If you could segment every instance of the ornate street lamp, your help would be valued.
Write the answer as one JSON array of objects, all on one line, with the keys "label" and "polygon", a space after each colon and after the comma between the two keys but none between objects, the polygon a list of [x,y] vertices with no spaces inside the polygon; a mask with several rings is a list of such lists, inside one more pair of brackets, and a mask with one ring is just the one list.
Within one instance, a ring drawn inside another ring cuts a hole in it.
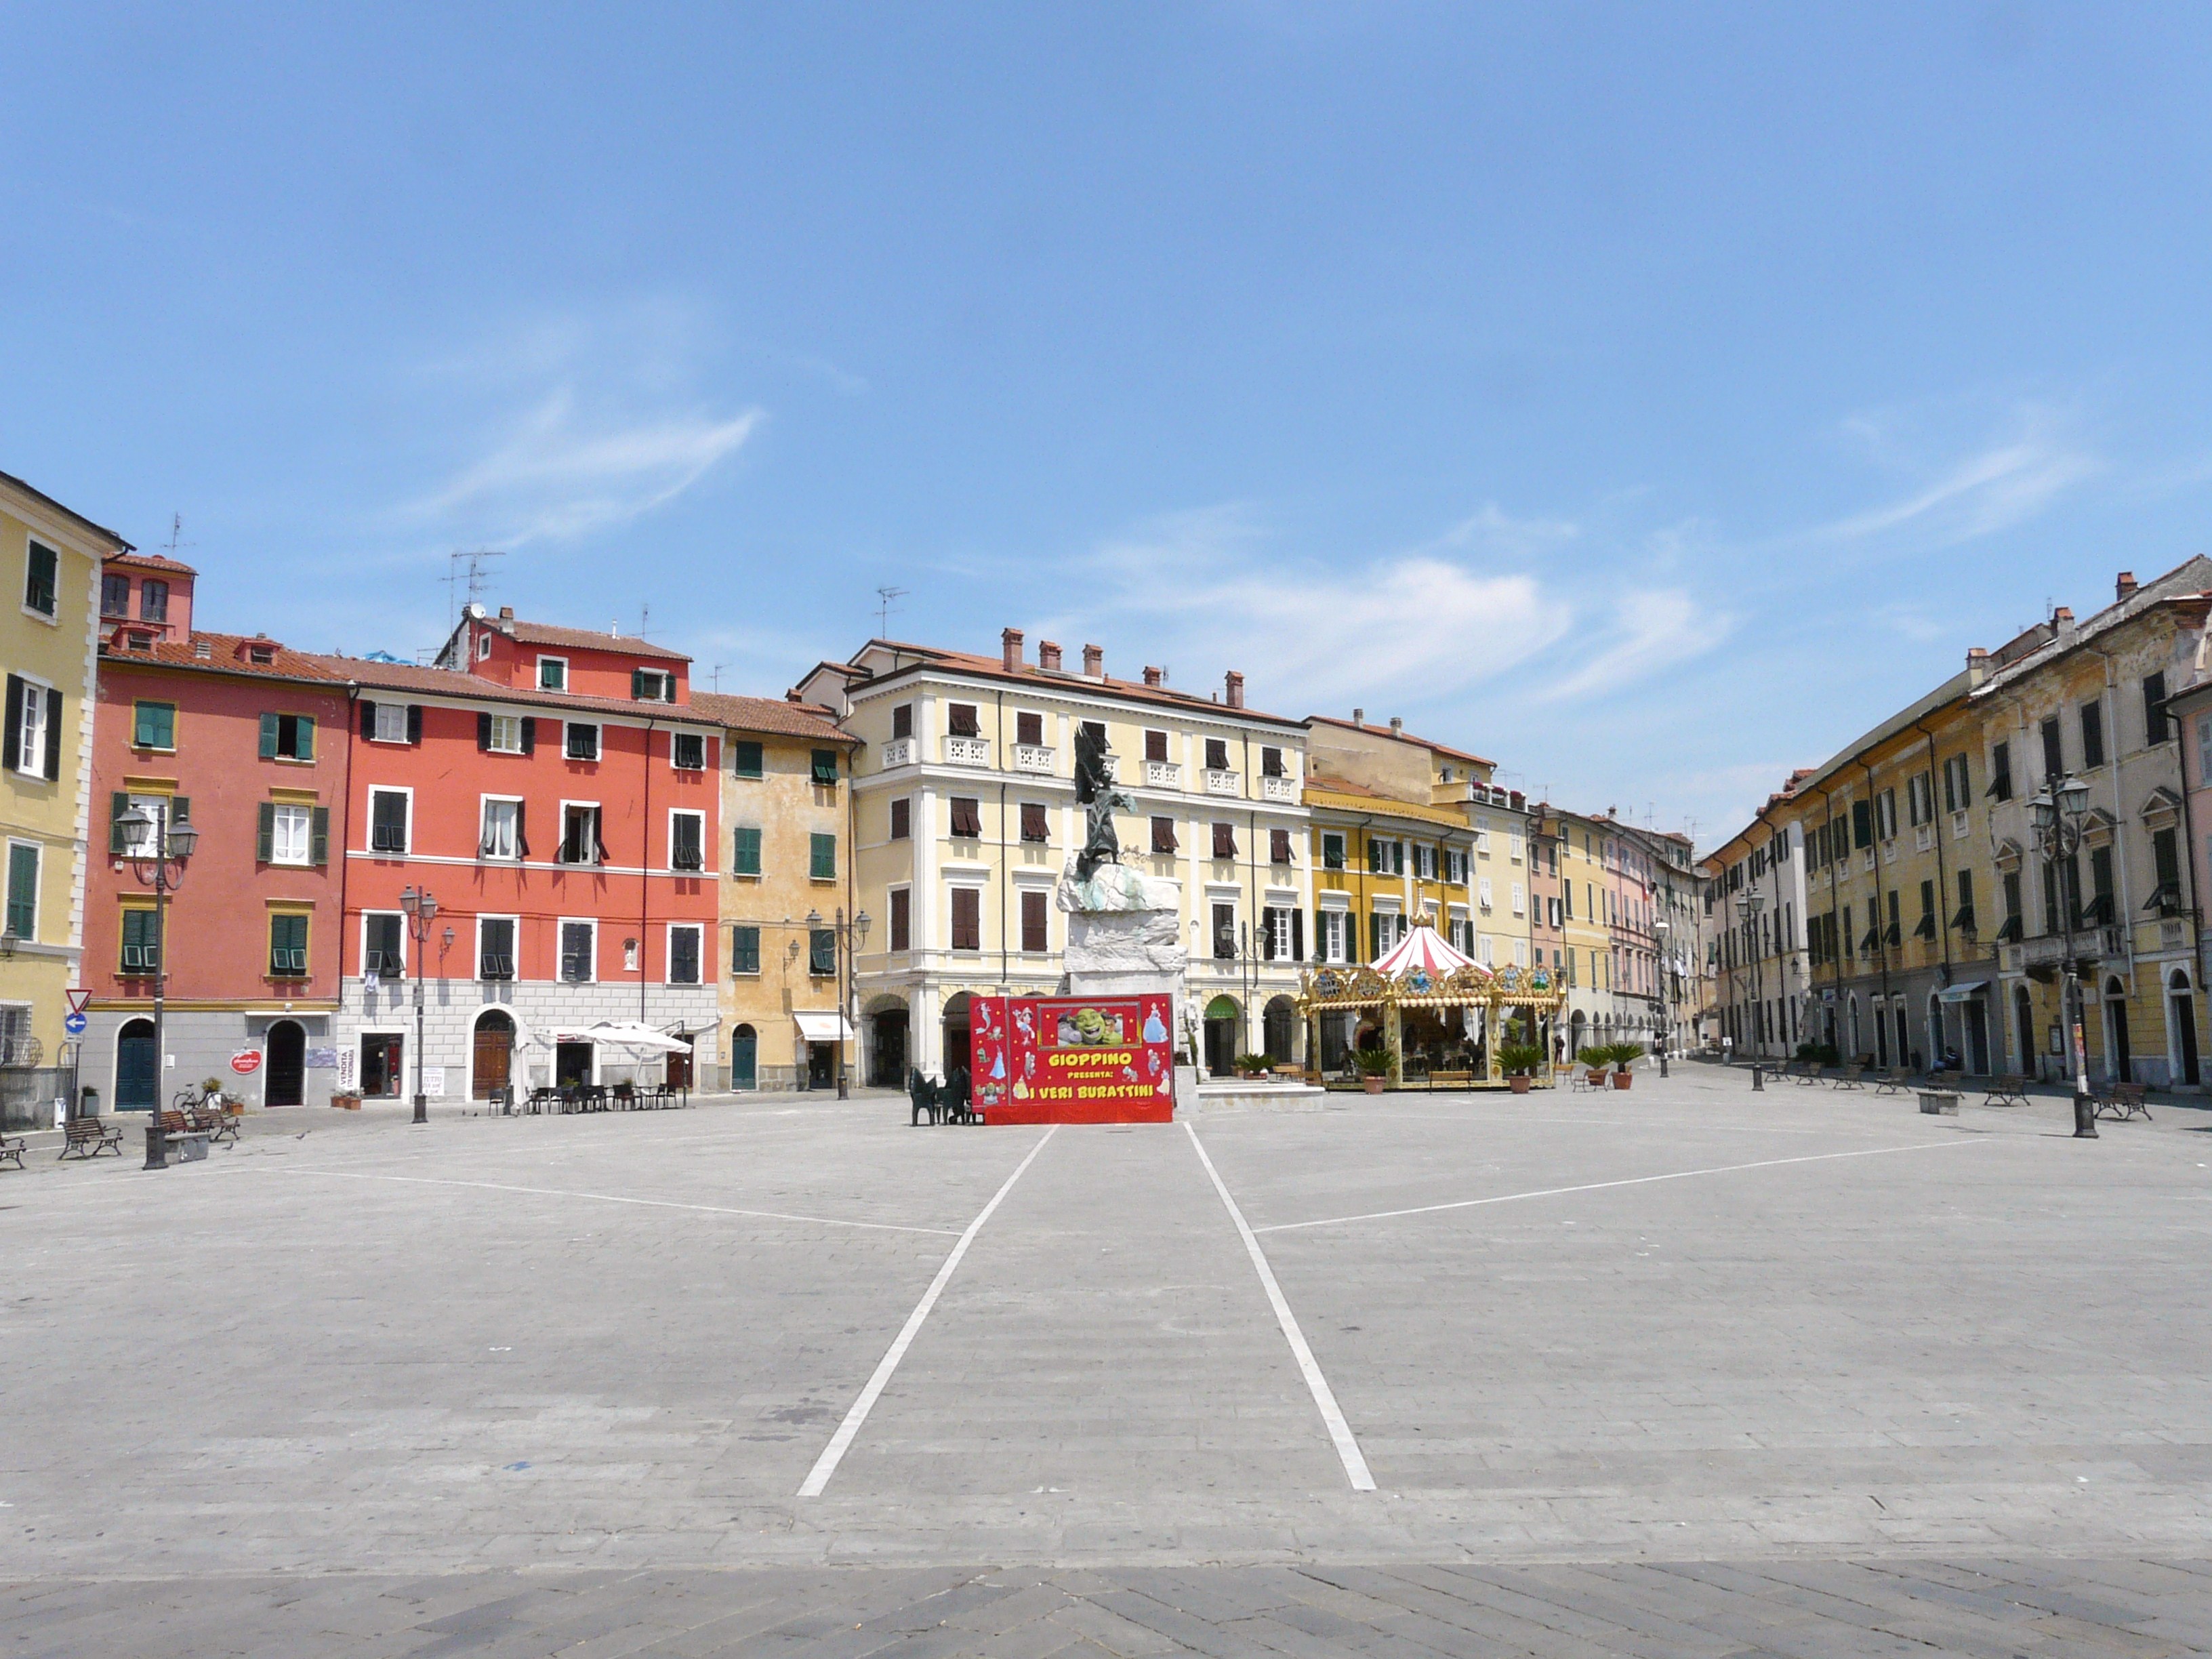
[{"label": "ornate street lamp", "polygon": [[163,1084],[166,962],[166,910],[169,894],[175,890],[197,846],[198,832],[189,823],[170,823],[170,805],[163,800],[150,811],[133,805],[117,819],[137,880],[155,891],[153,1092],[146,1132],[146,1170],[167,1168],[166,1138],[161,1127],[161,1096]]},{"label": "ornate street lamp", "polygon": [[439,908],[434,896],[426,888],[419,890],[410,885],[404,889],[399,901],[414,944],[414,1004],[417,1025],[416,1051],[416,1083],[413,1098],[413,1124],[428,1124],[427,1103],[424,1087],[425,973],[423,957],[427,939]]},{"label": "ornate street lamp", "polygon": [[2081,988],[2074,939],[2078,900],[2078,876],[2070,865],[2081,845],[2090,793],[2087,783],[2069,774],[2027,801],[2034,842],[2051,880],[2047,890],[2056,896],[2063,926],[2062,1016],[2068,1027],[2075,1075],[2074,1105],[2075,1138],[2097,1139],[2094,1106],[2087,1082]]},{"label": "ornate street lamp", "polygon": [[1753,1025],[1753,1040],[1758,1046],[1759,1055],[1763,1058],[1765,1039],[1758,1034],[1760,1023],[1759,1004],[1763,997],[1763,974],[1756,923],[1765,905],[1765,896],[1753,890],[1738,896],[1737,908],[1745,923],[1747,951],[1751,956],[1754,975],[1754,1000]]}]

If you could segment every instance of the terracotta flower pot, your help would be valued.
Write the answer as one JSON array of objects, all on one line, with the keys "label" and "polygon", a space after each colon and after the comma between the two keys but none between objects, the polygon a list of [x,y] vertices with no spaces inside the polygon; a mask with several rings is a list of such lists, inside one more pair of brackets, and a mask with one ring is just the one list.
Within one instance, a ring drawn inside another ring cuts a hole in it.
[{"label": "terracotta flower pot", "polygon": [[1362,1079],[1362,1085],[1365,1093],[1378,1095],[1384,1092],[1386,1079],[1381,1077],[1369,1076]]},{"label": "terracotta flower pot", "polygon": [[1516,1094],[1525,1094],[1529,1091],[1531,1085],[1531,1079],[1525,1074],[1516,1074],[1508,1079],[1510,1090]]},{"label": "terracotta flower pot", "polygon": [[1625,1091],[1631,1087],[1633,1073],[1625,1069],[1615,1073],[1613,1079],[1613,1085],[1616,1089]]}]

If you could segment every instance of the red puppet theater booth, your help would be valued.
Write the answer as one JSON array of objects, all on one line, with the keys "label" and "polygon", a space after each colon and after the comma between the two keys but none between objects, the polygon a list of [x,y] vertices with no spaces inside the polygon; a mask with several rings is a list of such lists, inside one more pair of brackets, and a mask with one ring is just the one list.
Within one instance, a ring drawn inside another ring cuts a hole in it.
[{"label": "red puppet theater booth", "polygon": [[1162,992],[1121,997],[976,997],[970,1003],[970,1090],[974,1104],[988,1124],[1170,1122],[1175,1106],[1170,994]]}]

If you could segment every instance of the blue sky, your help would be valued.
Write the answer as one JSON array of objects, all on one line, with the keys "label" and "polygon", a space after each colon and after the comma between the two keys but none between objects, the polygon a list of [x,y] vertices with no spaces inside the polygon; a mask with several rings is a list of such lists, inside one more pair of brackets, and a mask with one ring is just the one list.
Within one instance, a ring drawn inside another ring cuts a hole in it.
[{"label": "blue sky", "polygon": [[876,631],[876,587],[900,586],[894,635],[989,651],[1005,623],[1200,687],[1241,667],[1261,708],[1402,717],[1565,801],[1724,835],[1768,789],[2059,602],[2094,609],[2124,567],[2145,577],[2205,550],[2212,487],[2212,9],[1999,4],[1678,7],[1218,4],[1006,7],[11,9],[0,35],[15,74],[0,110],[0,192],[13,233],[0,308],[0,465],[149,548],[181,512],[206,626],[267,631],[299,647],[412,653],[443,633],[451,550],[502,548],[489,599],[548,621],[636,628],[697,656],[701,683],[770,694]]}]

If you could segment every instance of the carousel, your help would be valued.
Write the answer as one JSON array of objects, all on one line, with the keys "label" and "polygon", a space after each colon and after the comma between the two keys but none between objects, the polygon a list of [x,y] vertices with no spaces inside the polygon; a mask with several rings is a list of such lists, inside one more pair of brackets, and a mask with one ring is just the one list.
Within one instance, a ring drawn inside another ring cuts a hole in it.
[{"label": "carousel", "polygon": [[1517,1040],[1553,1054],[1553,1024],[1566,992],[1543,966],[1487,968],[1445,941],[1425,915],[1402,939],[1370,965],[1348,968],[1320,967],[1303,972],[1297,1008],[1308,1027],[1310,1065],[1326,1073],[1334,1056],[1345,1066],[1354,1049],[1380,1048],[1391,1054],[1393,1076],[1401,1085],[1420,1079],[1468,1075],[1476,1083],[1504,1081],[1498,1052],[1502,1042]]}]

